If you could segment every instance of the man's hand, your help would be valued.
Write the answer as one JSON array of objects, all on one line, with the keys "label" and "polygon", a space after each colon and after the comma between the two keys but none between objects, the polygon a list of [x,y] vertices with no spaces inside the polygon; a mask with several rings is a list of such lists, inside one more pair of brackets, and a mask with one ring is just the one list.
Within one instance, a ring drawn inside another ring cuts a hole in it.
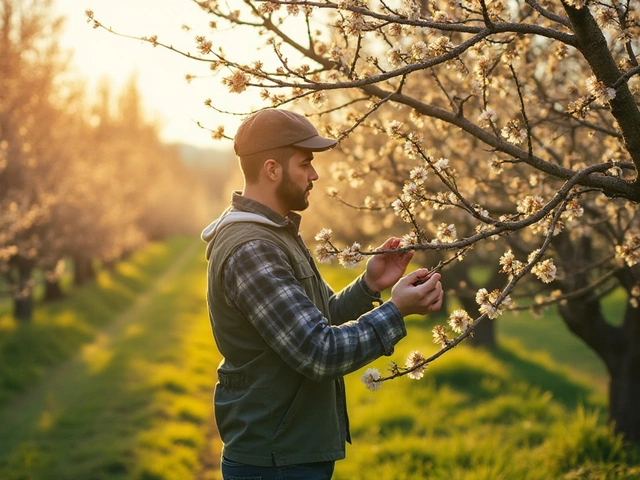
[{"label": "man's hand", "polygon": [[[391,253],[376,255],[368,260],[364,276],[364,280],[369,288],[374,291],[380,292],[394,285],[401,278],[405,271],[415,252],[411,251],[403,254]],[[391,237],[382,245],[377,250],[395,249],[400,245],[401,239],[395,237]]]},{"label": "man's hand", "polygon": [[[400,311],[403,316],[414,314],[425,314],[435,312],[441,308],[443,299],[443,292],[439,273],[429,274],[428,269],[419,269],[409,274],[400,280],[393,288],[391,294],[391,300]],[[426,281],[421,281],[427,277]]]}]

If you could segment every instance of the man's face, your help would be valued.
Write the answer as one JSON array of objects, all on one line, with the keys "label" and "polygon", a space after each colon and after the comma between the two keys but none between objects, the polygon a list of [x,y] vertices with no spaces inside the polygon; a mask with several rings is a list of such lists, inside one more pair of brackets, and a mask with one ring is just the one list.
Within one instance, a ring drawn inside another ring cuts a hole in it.
[{"label": "man's face", "polygon": [[311,163],[314,158],[312,152],[301,150],[297,150],[286,165],[283,166],[283,175],[281,181],[276,190],[276,194],[278,198],[289,210],[298,211],[305,210],[309,205],[308,197],[314,183],[319,177]]}]

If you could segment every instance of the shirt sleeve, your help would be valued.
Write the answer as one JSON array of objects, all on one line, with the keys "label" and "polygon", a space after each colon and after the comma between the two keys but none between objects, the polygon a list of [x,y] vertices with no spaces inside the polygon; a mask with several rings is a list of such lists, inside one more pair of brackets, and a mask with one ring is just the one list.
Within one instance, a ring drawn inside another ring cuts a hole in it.
[{"label": "shirt sleeve", "polygon": [[340,292],[335,293],[328,287],[331,294],[329,302],[330,316],[332,323],[338,325],[357,318],[382,303],[380,292],[373,292],[365,283],[362,275],[361,275]]},{"label": "shirt sleeve", "polygon": [[245,316],[270,346],[287,364],[300,373],[316,381],[336,378],[356,370],[383,355],[391,355],[394,345],[406,335],[404,320],[396,306],[392,302],[387,302],[354,320],[338,325],[331,325],[309,298],[295,276],[285,253],[273,243],[256,239],[239,247],[226,262],[223,273],[223,283],[227,300]]}]

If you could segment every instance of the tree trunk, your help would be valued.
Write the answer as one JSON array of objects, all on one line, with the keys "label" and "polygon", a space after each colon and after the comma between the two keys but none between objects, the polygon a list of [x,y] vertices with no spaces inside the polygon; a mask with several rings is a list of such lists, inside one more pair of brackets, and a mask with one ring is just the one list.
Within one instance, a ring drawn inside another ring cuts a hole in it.
[{"label": "tree trunk", "polygon": [[60,285],[60,281],[58,279],[54,280],[50,280],[46,279],[45,282],[45,286],[44,301],[56,301],[62,299],[65,295]]},{"label": "tree trunk", "polygon": [[79,286],[94,278],[95,278],[95,271],[93,265],[92,259],[79,256],[75,256],[73,259],[74,271],[74,284]]},{"label": "tree trunk", "polygon": [[609,389],[609,419],[614,423],[616,432],[622,433],[628,441],[640,442],[640,383],[640,310],[628,304],[623,325],[619,327],[608,324],[602,313],[599,300],[594,297],[574,299],[560,306],[560,314],[570,330],[588,344],[603,360],[610,374]]},{"label": "tree trunk", "polygon": [[[628,302],[623,322],[619,330],[619,341],[613,344],[614,348],[609,353],[610,362],[609,371],[611,375],[609,389],[610,419],[615,422],[616,431],[621,432],[629,441],[640,442],[640,386],[640,308],[635,308]],[[636,281],[628,272],[620,278],[623,284],[629,287],[629,281]]]},{"label": "tree trunk", "polygon": [[640,398],[640,355],[638,351],[638,345],[639,339],[635,339],[635,344],[628,349],[634,351],[618,352],[619,360],[617,369],[611,372],[611,376],[609,388],[609,402],[610,406],[609,415],[611,421],[615,422],[615,430],[623,434],[626,439],[635,442],[640,442]]},{"label": "tree trunk", "polygon": [[16,269],[16,292],[14,295],[14,304],[13,313],[15,318],[21,321],[32,321],[34,306],[31,279],[33,268],[33,264],[28,260],[22,258],[18,258],[15,263]]}]

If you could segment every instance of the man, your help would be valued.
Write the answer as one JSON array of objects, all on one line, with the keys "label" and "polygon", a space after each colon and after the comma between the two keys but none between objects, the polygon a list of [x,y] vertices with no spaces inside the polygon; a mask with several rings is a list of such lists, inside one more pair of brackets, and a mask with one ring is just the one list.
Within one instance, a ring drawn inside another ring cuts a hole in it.
[{"label": "man", "polygon": [[[401,255],[395,253],[375,256],[368,261],[365,273],[336,295],[322,279],[298,231],[301,216],[293,212],[307,209],[311,188],[319,176],[312,165],[314,154],[331,148],[338,142],[321,136],[305,117],[288,111],[267,108],[250,116],[240,125],[233,144],[245,179],[244,190],[233,194],[231,206],[201,234],[207,243],[209,312],[215,341],[224,359],[219,366],[214,398],[216,422],[224,445],[221,466],[223,478],[299,479],[310,480],[330,479],[337,459],[345,458],[345,441],[350,441],[343,377],[383,355],[391,355],[395,344],[406,335],[403,317],[412,313],[424,314],[438,310],[442,303],[442,287],[437,273],[421,284],[428,275],[427,269],[420,269],[401,278],[414,252]],[[392,286],[391,299],[381,304],[379,292]],[[391,249],[399,246],[399,239],[391,238],[381,247]]]}]

